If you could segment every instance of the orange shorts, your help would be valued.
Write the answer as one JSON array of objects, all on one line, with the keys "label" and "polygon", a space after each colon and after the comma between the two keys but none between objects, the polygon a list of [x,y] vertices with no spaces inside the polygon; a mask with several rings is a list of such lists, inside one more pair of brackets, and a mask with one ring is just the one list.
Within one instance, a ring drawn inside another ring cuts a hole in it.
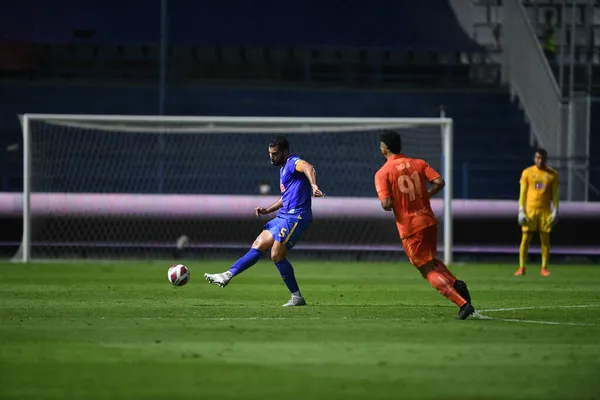
[{"label": "orange shorts", "polygon": [[418,268],[437,257],[437,225],[433,225],[423,229],[408,237],[407,237],[402,240],[405,251],[411,263]]}]

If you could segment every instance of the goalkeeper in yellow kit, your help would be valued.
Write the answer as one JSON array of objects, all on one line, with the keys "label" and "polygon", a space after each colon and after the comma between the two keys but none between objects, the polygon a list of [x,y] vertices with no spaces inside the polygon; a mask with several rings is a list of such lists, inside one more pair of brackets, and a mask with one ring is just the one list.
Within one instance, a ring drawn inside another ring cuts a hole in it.
[{"label": "goalkeeper in yellow kit", "polygon": [[542,266],[540,272],[543,277],[551,275],[547,268],[550,254],[550,233],[557,220],[559,201],[559,180],[557,171],[547,166],[547,152],[543,149],[537,149],[534,158],[534,165],[523,170],[520,181],[520,188],[518,221],[522,228],[522,238],[520,248],[520,265],[514,276],[520,276],[525,275],[525,265],[529,248],[534,232],[539,232],[541,245]]}]

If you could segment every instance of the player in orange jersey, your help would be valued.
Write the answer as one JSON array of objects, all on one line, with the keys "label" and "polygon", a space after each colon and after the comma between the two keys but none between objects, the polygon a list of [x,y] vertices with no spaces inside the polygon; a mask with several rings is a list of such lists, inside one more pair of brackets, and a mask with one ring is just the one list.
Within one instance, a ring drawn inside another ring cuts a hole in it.
[{"label": "player in orange jersey", "polygon": [[[445,184],[443,178],[423,160],[411,158],[401,154],[401,139],[398,133],[390,131],[382,134],[380,138],[380,150],[387,161],[375,175],[375,187],[383,209],[394,213],[398,230],[406,253],[411,262],[434,288],[460,308],[456,319],[464,320],[476,311],[471,304],[471,298],[465,282],[457,279],[437,256],[437,221],[430,205],[430,197],[441,191]],[[433,185],[427,190],[428,183]]]},{"label": "player in orange jersey", "polygon": [[554,169],[547,166],[547,153],[545,149],[537,149],[534,156],[534,165],[525,169],[522,173],[520,181],[520,191],[518,221],[522,228],[522,238],[520,248],[520,265],[514,276],[520,276],[525,275],[525,265],[529,248],[534,232],[539,232],[541,245],[542,264],[540,272],[543,277],[551,275],[547,268],[550,254],[550,233],[557,219],[559,202],[559,183],[558,172]]}]

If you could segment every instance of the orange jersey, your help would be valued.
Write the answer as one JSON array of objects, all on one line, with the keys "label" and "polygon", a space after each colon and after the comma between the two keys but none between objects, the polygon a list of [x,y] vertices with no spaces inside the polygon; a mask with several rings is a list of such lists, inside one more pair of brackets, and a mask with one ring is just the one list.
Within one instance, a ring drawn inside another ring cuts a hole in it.
[{"label": "orange jersey", "polygon": [[380,201],[389,197],[392,201],[394,214],[396,218],[397,227],[401,238],[405,238],[437,223],[430,203],[427,184],[440,176],[430,165],[423,160],[410,158],[400,154],[388,157],[388,160],[375,175],[375,186]]},{"label": "orange jersey", "polygon": [[526,210],[531,210],[550,209],[551,207],[553,196],[553,191],[558,183],[558,173],[555,169],[548,167],[541,169],[534,165],[523,170],[520,181],[520,184],[526,186],[525,205]]}]

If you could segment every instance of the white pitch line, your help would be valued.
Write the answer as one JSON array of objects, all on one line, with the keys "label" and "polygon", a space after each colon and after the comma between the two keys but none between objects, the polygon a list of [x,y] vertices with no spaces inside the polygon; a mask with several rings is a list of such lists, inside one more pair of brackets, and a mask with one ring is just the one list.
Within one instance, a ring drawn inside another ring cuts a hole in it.
[{"label": "white pitch line", "polygon": [[[196,317],[184,318],[187,319],[197,319],[207,321],[278,321],[282,320],[293,321],[320,320],[349,321],[401,321],[401,318],[363,318],[341,317],[314,317],[304,318],[300,316],[298,317]],[[132,319],[139,320],[158,320],[163,319],[167,320],[172,318],[154,317],[138,317]]]},{"label": "white pitch line", "polygon": [[577,308],[593,308],[600,307],[600,304],[590,304],[586,305],[568,305],[560,306],[562,305],[544,306],[532,306],[524,307],[504,308],[492,309],[480,310],[480,312],[491,312],[514,311],[528,310],[539,309],[554,309]]},{"label": "white pitch line", "polygon": [[205,320],[212,321],[246,320],[266,321],[287,320],[318,320],[321,318],[299,318],[277,317],[207,317],[201,319]]},{"label": "white pitch line", "polygon": [[[542,309],[559,309],[582,308],[593,308],[600,307],[600,304],[590,304],[586,305],[568,305],[515,307],[511,308],[485,309],[476,311],[473,317],[485,320],[489,320],[549,325],[584,326],[598,326],[598,324],[576,323],[566,322],[535,320],[529,320],[510,318],[498,318],[480,314],[484,312],[488,313],[492,312],[515,311]],[[311,320],[327,320],[350,321],[380,321],[384,320],[389,321],[401,321],[401,318],[373,318],[331,317],[313,317],[305,318],[297,316],[298,317],[193,317],[201,320],[210,321],[275,321],[286,320],[290,321]],[[164,319],[161,317],[139,317],[133,319],[142,320],[153,320]]]},{"label": "white pitch line", "polygon": [[600,304],[589,304],[587,305],[568,305],[562,306],[558,305],[550,306],[535,306],[521,307],[505,308],[481,310],[476,312],[473,316],[486,320],[494,320],[506,322],[512,322],[525,323],[549,325],[581,326],[597,326],[597,324],[562,322],[553,321],[533,320],[529,320],[510,318],[501,318],[491,317],[481,314],[483,312],[492,312],[515,311],[541,309],[559,309],[582,308],[591,308],[600,307]]},{"label": "white pitch line", "polygon": [[507,322],[529,323],[533,324],[554,325],[559,325],[580,326],[596,326],[595,324],[577,323],[561,322],[549,321],[531,320],[515,319],[497,318],[475,313],[474,316],[480,319],[487,320],[493,320]]}]

